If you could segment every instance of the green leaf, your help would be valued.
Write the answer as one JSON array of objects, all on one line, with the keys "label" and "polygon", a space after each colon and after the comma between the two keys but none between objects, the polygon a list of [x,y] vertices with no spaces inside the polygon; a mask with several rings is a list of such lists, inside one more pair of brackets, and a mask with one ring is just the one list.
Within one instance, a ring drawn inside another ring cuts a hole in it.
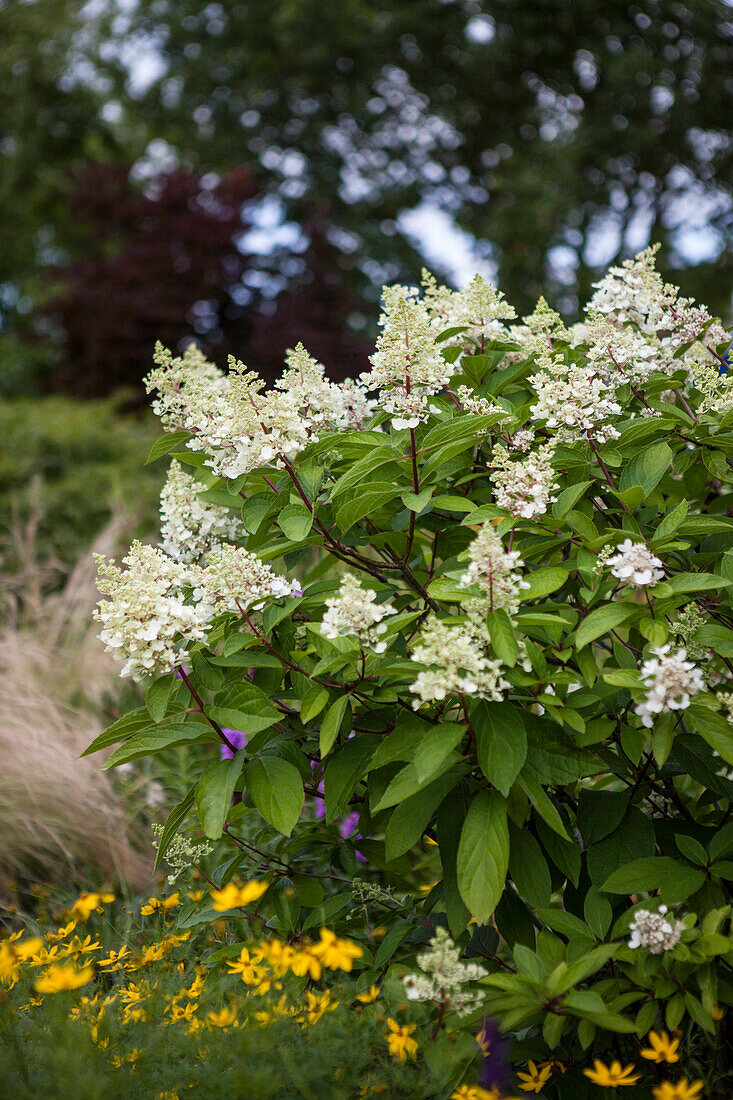
[{"label": "green leaf", "polygon": [[453,495],[439,495],[432,498],[434,509],[443,511],[471,513],[476,509],[475,503],[467,498]]},{"label": "green leaf", "polygon": [[520,775],[517,782],[529,799],[540,818],[559,836],[570,843],[569,837],[557,808],[536,778],[531,775]]},{"label": "green leaf", "polygon": [[637,486],[641,487],[644,492],[644,499],[649,496],[664,475],[674,454],[666,442],[658,442],[649,447],[644,448],[631,459],[624,469],[620,479],[620,489],[624,491]]},{"label": "green leaf", "polygon": [[667,538],[674,534],[685,519],[688,511],[688,502],[684,499],[678,505],[665,515],[654,533],[654,540]]},{"label": "green leaf", "polygon": [[576,645],[579,650],[586,645],[614,629],[626,621],[639,610],[639,606],[635,604],[618,602],[609,602],[591,611],[581,622],[576,631]]},{"label": "green leaf", "polygon": [[[347,491],[364,487],[365,481],[379,468],[391,463],[395,463],[401,456],[401,451],[391,447],[381,447],[376,449],[372,448],[367,454],[350,465],[349,469],[334,483],[329,495],[329,499],[334,502]],[[384,472],[380,475],[384,481]]]},{"label": "green leaf", "polygon": [[208,712],[219,725],[239,730],[249,734],[253,734],[271,726],[280,719],[281,715],[262,690],[254,685],[240,683],[216,697],[216,705],[210,708]]},{"label": "green leaf", "polygon": [[430,502],[434,489],[433,487],[429,487],[416,494],[410,490],[405,490],[401,495],[401,499],[406,508],[415,513],[421,513]]},{"label": "green leaf", "polygon": [[117,720],[94,739],[90,744],[80,755],[83,757],[114,745],[140,731],[151,727],[153,722],[146,707],[141,707],[123,716]]},{"label": "green leaf", "polygon": [[290,763],[278,757],[265,756],[247,763],[244,771],[246,787],[258,811],[276,830],[286,836],[290,835],[301,813],[304,802],[303,782],[297,769]]},{"label": "green leaf", "polygon": [[511,826],[510,831],[511,842],[510,847],[509,873],[519,893],[533,909],[549,905],[551,894],[551,878],[549,868],[541,848],[534,836],[526,828],[521,829]]},{"label": "green leaf", "polygon": [[322,722],[319,737],[320,754],[322,759],[326,757],[336,741],[350,698],[346,695],[341,695],[327,710]]},{"label": "green leaf", "polygon": [[587,853],[587,861],[588,871],[592,882],[599,886],[617,869],[628,864],[641,856],[651,856],[654,851],[655,835],[653,822],[637,807],[631,807],[627,811],[618,826],[604,839],[590,846]]},{"label": "green leaf", "polygon": [[541,568],[525,575],[524,580],[528,582],[530,588],[523,590],[520,594],[520,599],[524,601],[541,598],[555,591],[564,585],[568,577],[568,570],[555,566],[550,566]]},{"label": "green leaf", "polygon": [[355,524],[385,504],[398,499],[394,485],[390,483],[371,483],[364,489],[358,491],[353,499],[347,501],[340,506],[336,514],[336,521],[343,535]]},{"label": "green leaf", "polygon": [[492,703],[481,701],[471,707],[472,724],[476,735],[477,756],[482,772],[490,783],[507,796],[526,759],[527,753],[527,736],[521,712],[509,703]]},{"label": "green leaf", "polygon": [[278,496],[272,492],[263,492],[251,496],[245,500],[242,506],[242,520],[246,530],[251,535],[255,535],[268,515],[276,513],[278,506]]},{"label": "green leaf", "polygon": [[557,500],[553,505],[552,510],[553,514],[558,518],[562,519],[575,505],[584,496],[586,489],[593,483],[589,480],[580,482],[568,487],[558,494]]},{"label": "green leaf", "polygon": [[211,839],[218,839],[222,835],[226,817],[230,809],[235,786],[241,772],[245,757],[244,751],[237,751],[232,759],[214,762],[206,768],[195,787],[195,800],[204,834]]},{"label": "green leaf", "polygon": [[111,754],[103,767],[107,770],[128,762],[171,748],[208,742],[218,741],[216,734],[208,724],[190,722],[188,723],[167,723],[144,731],[133,736]]},{"label": "green leaf", "polygon": [[191,437],[191,433],[183,430],[178,430],[164,435],[155,441],[151,448],[145,463],[145,465],[150,464],[171,451]]},{"label": "green leaf", "polygon": [[480,924],[487,923],[495,910],[504,889],[509,859],[509,839],[506,804],[505,799],[496,792],[483,791],[476,796],[470,806],[461,833],[457,861],[458,886],[461,896],[471,912]]},{"label": "green leaf", "polygon": [[366,774],[368,761],[378,744],[378,738],[372,735],[363,735],[345,742],[331,758],[325,769],[324,778],[324,786],[326,821],[331,822],[345,810],[357,784]]},{"label": "green leaf", "polygon": [[695,633],[695,641],[701,645],[712,648],[720,656],[728,659],[733,658],[733,630],[716,623],[706,623]]},{"label": "green leaf", "polygon": [[[419,771],[415,761],[408,764],[393,778],[377,802],[372,808],[373,814],[390,807],[415,794],[428,784],[446,772],[459,761],[458,754],[451,751],[444,752],[438,738],[433,738]],[[431,762],[435,765],[430,771],[426,770]],[[439,734],[441,726],[435,728]]]},{"label": "green leaf", "polygon": [[554,723],[547,719],[525,712],[523,718],[528,737],[527,759],[522,773],[532,775],[542,784],[567,784],[605,770],[603,764],[591,753],[578,748],[566,733]]},{"label": "green leaf", "polygon": [[462,725],[451,723],[442,723],[431,728],[418,745],[412,758],[412,765],[414,769],[418,784],[422,786],[430,777],[434,776],[446,759],[460,743],[466,735],[466,728]]},{"label": "green leaf", "polygon": [[491,644],[497,656],[507,667],[512,667],[516,664],[518,649],[514,628],[505,609],[488,612],[487,619],[487,625],[490,635]]},{"label": "green leaf", "polygon": [[605,893],[634,894],[641,891],[649,892],[657,889],[661,889],[663,899],[671,905],[684,901],[699,889],[705,881],[705,872],[682,862],[663,856],[653,856],[635,860],[619,868],[608,877],[601,887]]},{"label": "green leaf", "polygon": [[176,683],[176,678],[174,674],[168,673],[155,680],[146,693],[146,707],[151,718],[156,723],[161,722],[166,713],[169,698],[172,690]]},{"label": "green leaf", "polygon": [[414,846],[423,836],[435,812],[459,780],[459,773],[450,772],[428,785],[416,794],[406,799],[395,807],[385,830],[385,857],[388,862],[396,859]]},{"label": "green leaf", "polygon": [[700,702],[693,701],[685,712],[685,720],[727,764],[733,764],[733,726],[725,716]]},{"label": "green leaf", "polygon": [[157,870],[172,840],[189,814],[195,803],[195,797],[196,785],[193,785],[184,797],[170,812],[167,818],[158,842],[156,856],[153,871]]},{"label": "green leaf", "polygon": [[313,521],[313,513],[301,503],[294,503],[286,506],[278,516],[278,522],[282,531],[289,540],[296,543],[304,540],[310,532]]},{"label": "green leaf", "polygon": [[700,591],[730,586],[732,582],[715,574],[707,573],[687,573],[674,576],[665,582],[666,586],[675,594]]},{"label": "green leaf", "polygon": [[305,724],[318,715],[328,703],[329,699],[329,694],[327,689],[318,684],[314,684],[305,694],[301,702],[300,715],[301,721]]}]

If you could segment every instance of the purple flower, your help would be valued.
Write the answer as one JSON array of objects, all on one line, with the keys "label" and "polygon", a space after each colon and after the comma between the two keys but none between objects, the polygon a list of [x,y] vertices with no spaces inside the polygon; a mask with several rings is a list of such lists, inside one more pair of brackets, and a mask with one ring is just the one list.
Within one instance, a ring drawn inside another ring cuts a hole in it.
[{"label": "purple flower", "polygon": [[499,1029],[498,1025],[491,1019],[485,1018],[476,1039],[483,1055],[483,1061],[480,1066],[478,1084],[488,1090],[495,1089],[500,1095],[511,1086],[512,1076],[508,1058],[508,1040]]},{"label": "purple flower", "polygon": [[[221,730],[236,750],[243,749],[247,743],[247,735],[240,731],[224,728]],[[223,743],[220,748],[220,760],[232,759],[235,752]]]}]

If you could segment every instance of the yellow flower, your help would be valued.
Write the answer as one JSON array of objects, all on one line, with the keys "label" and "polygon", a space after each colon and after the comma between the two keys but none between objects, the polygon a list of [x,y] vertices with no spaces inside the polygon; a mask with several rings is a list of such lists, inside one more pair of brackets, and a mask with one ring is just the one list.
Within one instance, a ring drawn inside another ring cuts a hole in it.
[{"label": "yellow flower", "polygon": [[380,988],[373,984],[369,989],[357,995],[356,1000],[362,1003],[366,1004],[374,1002],[378,997],[380,992]]},{"label": "yellow flower", "polygon": [[259,956],[267,961],[276,976],[283,976],[289,968],[295,953],[292,947],[276,939],[271,939],[261,943],[258,952]]},{"label": "yellow flower", "polygon": [[94,970],[90,965],[79,969],[70,964],[50,965],[35,982],[34,987],[36,992],[46,994],[76,989],[88,983],[93,978]]},{"label": "yellow flower", "polygon": [[688,1083],[686,1076],[675,1083],[669,1082],[663,1082],[652,1089],[653,1100],[701,1100],[703,1085],[703,1080]]},{"label": "yellow flower", "polygon": [[175,1092],[171,1090],[165,1090],[156,1094],[155,1100],[180,1100],[179,1095]]},{"label": "yellow flower", "polygon": [[679,1039],[671,1039],[666,1031],[659,1033],[652,1031],[647,1035],[651,1046],[640,1051],[642,1057],[656,1063],[666,1062],[675,1063],[679,1061]]},{"label": "yellow flower", "polygon": [[71,912],[75,915],[83,922],[87,920],[93,911],[102,913],[104,905],[113,902],[115,898],[114,894],[110,893],[82,893],[72,907]]},{"label": "yellow flower", "polygon": [[100,941],[92,941],[91,936],[87,935],[83,941],[76,935],[69,944],[64,946],[62,957],[68,957],[72,955],[84,954],[101,948]]},{"label": "yellow flower", "polygon": [[116,1068],[120,1068],[126,1063],[134,1066],[139,1057],[144,1052],[139,1048],[135,1048],[126,1054],[118,1055],[113,1055],[112,1059],[112,1063]]},{"label": "yellow flower", "polygon": [[390,1054],[405,1063],[409,1055],[414,1061],[418,1046],[417,1042],[411,1037],[416,1028],[416,1024],[400,1026],[393,1018],[387,1018],[387,1023],[389,1030],[386,1034],[387,1042]]},{"label": "yellow flower", "polygon": [[194,890],[189,892],[189,899],[195,902],[199,902],[204,897],[205,891],[203,890]]},{"label": "yellow flower", "polygon": [[319,995],[315,994],[310,991],[306,991],[306,1018],[299,1017],[300,1021],[303,1023],[316,1024],[326,1012],[335,1010],[338,1006],[338,1002],[333,998],[330,990],[326,990],[323,994]]},{"label": "yellow flower", "polygon": [[640,1075],[631,1076],[635,1067],[632,1063],[623,1068],[620,1061],[614,1060],[609,1068],[598,1059],[594,1059],[594,1066],[592,1070],[587,1069],[582,1072],[594,1083],[600,1086],[614,1088],[632,1085],[640,1079]]},{"label": "yellow flower", "polygon": [[505,1097],[496,1089],[485,1089],[480,1086],[463,1084],[451,1096],[451,1100],[516,1100],[516,1098]]},{"label": "yellow flower", "polygon": [[536,1065],[534,1061],[530,1060],[528,1064],[528,1073],[518,1071],[517,1075],[522,1083],[520,1083],[519,1087],[522,1091],[539,1093],[547,1082],[552,1074],[552,1068],[548,1065],[541,1067]]},{"label": "yellow flower", "polygon": [[307,976],[316,981],[320,979],[322,974],[322,961],[311,947],[306,946],[299,950],[294,951],[290,960],[290,968],[293,974],[300,977]]},{"label": "yellow flower", "polygon": [[73,920],[66,925],[60,928],[55,932],[51,932],[46,934],[45,938],[48,942],[53,943],[58,942],[64,939],[72,933],[76,927],[76,921]]},{"label": "yellow flower", "polygon": [[123,959],[128,955],[130,950],[127,945],[123,945],[117,952],[113,950],[105,957],[97,960],[99,966],[108,966],[113,970],[120,969]]},{"label": "yellow flower", "polygon": [[349,940],[338,938],[334,932],[325,928],[320,930],[320,942],[313,947],[313,953],[320,957],[324,965],[330,969],[340,969],[348,972],[352,971],[353,960],[363,956],[363,951],[361,947]]},{"label": "yellow flower", "polygon": [[268,888],[269,883],[253,880],[239,887],[234,883],[230,883],[220,890],[214,890],[210,891],[213,901],[213,908],[218,912],[224,912],[230,909],[246,906],[259,899]]},{"label": "yellow flower", "polygon": [[226,1028],[237,1024],[237,1014],[233,1007],[225,1007],[217,1012],[211,1010],[207,1015],[206,1020],[210,1027]]},{"label": "yellow flower", "polygon": [[150,915],[158,910],[165,911],[180,905],[180,894],[177,892],[167,898],[161,899],[150,897],[147,904],[141,907],[141,915]]},{"label": "yellow flower", "polygon": [[421,885],[418,888],[420,892],[427,893],[435,887],[438,883],[437,879],[436,881]]}]

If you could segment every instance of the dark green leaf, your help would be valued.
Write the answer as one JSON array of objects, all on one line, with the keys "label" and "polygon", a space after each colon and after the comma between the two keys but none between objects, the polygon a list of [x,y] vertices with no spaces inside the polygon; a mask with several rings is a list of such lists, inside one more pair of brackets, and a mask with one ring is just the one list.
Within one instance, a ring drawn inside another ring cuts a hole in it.
[{"label": "dark green leaf", "polygon": [[494,911],[503,891],[508,868],[509,854],[509,840],[506,805],[504,798],[496,792],[485,791],[478,794],[471,803],[462,829],[457,860],[457,872],[459,891],[464,901],[479,923],[487,923]]},{"label": "dark green leaf", "polygon": [[303,782],[299,772],[291,763],[274,756],[266,756],[250,761],[246,766],[244,772],[247,789],[258,811],[273,827],[285,836],[290,835],[300,815],[304,802]]}]

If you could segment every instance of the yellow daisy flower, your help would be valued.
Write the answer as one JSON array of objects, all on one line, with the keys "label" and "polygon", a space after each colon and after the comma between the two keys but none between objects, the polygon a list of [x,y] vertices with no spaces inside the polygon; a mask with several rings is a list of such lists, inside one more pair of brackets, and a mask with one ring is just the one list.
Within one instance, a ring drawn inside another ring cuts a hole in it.
[{"label": "yellow daisy flower", "polygon": [[33,987],[37,993],[47,994],[76,989],[86,984],[93,978],[94,972],[93,967],[89,966],[78,969],[71,964],[50,965],[35,982]]},{"label": "yellow daisy flower", "polygon": [[631,1086],[640,1079],[640,1075],[633,1075],[634,1065],[630,1064],[623,1068],[619,1060],[614,1060],[609,1067],[599,1060],[595,1059],[593,1068],[582,1071],[593,1083],[603,1087],[615,1088],[625,1086]]},{"label": "yellow daisy flower", "polygon": [[389,1030],[386,1035],[389,1053],[402,1062],[406,1062],[408,1056],[414,1060],[418,1049],[418,1043],[412,1038],[412,1034],[416,1029],[416,1024],[400,1026],[393,1018],[387,1018],[387,1025]]},{"label": "yellow daisy flower", "polygon": [[520,1083],[519,1087],[522,1091],[539,1093],[552,1075],[552,1069],[550,1065],[539,1066],[531,1059],[528,1063],[528,1074],[517,1070],[517,1075],[522,1083]]},{"label": "yellow daisy flower", "polygon": [[232,882],[219,890],[212,890],[210,893],[213,900],[213,908],[218,912],[224,912],[233,908],[244,907],[259,899],[268,889],[269,883],[254,880],[239,886]]},{"label": "yellow daisy flower", "polygon": [[652,1089],[653,1100],[701,1100],[704,1085],[702,1080],[688,1083],[686,1076],[675,1083],[669,1082],[663,1082]]},{"label": "yellow daisy flower", "polygon": [[659,1033],[651,1031],[647,1037],[651,1047],[640,1050],[642,1058],[658,1063],[664,1062],[675,1063],[679,1061],[679,1039],[671,1039],[666,1031]]}]

